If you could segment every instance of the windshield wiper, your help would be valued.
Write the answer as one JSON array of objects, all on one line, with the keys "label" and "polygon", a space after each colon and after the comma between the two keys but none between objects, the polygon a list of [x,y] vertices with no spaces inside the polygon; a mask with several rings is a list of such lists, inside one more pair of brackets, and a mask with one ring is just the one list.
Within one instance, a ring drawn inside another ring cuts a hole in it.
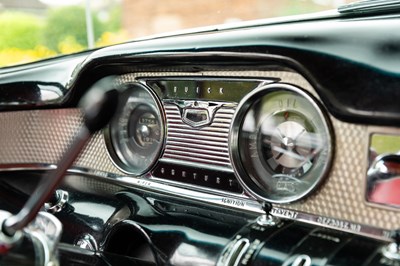
[{"label": "windshield wiper", "polygon": [[400,1],[398,0],[362,0],[364,1],[359,1],[355,2],[345,5],[341,6],[338,8],[338,12],[343,14],[358,13],[379,13],[383,12],[396,11],[394,10],[400,11]]}]

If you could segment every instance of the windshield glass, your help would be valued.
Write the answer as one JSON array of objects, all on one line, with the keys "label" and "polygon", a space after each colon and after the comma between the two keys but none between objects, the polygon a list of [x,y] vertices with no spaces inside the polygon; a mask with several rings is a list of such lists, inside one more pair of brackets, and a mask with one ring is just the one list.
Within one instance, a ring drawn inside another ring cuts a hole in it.
[{"label": "windshield glass", "polygon": [[0,0],[0,67],[31,62],[45,58],[74,53],[95,48],[123,42],[145,36],[190,28],[258,19],[316,12],[335,8],[340,5],[345,4],[349,0],[212,0],[193,0],[189,1],[175,0],[76,0]]}]

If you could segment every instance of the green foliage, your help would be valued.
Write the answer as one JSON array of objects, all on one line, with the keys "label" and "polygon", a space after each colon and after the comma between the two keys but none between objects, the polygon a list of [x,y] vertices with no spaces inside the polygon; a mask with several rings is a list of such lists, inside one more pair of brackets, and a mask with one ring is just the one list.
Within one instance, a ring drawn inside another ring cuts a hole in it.
[{"label": "green foliage", "polygon": [[11,47],[21,49],[30,49],[35,47],[40,44],[41,38],[41,33],[43,26],[43,21],[39,18],[35,16],[23,13],[13,12],[6,12],[0,14],[0,50]]},{"label": "green foliage", "polygon": [[277,16],[289,16],[293,15],[304,14],[321,11],[322,6],[315,5],[312,1],[308,1],[288,0],[287,3],[280,8],[276,10],[277,12]]},{"label": "green foliage", "polygon": [[[44,44],[52,50],[59,51],[59,44],[68,38],[74,37],[77,43],[83,47],[88,47],[87,41],[86,26],[85,10],[83,7],[75,6],[70,6],[57,9],[50,10],[47,20],[46,26],[43,33],[44,39]],[[103,26],[100,22],[98,18],[93,13],[92,18],[94,30],[95,40],[98,39],[103,31]]]},{"label": "green foliage", "polygon": [[109,18],[105,21],[104,22],[104,30],[106,31],[113,32],[117,32],[121,30],[122,25],[121,21],[122,15],[121,8],[120,6],[116,6],[112,8],[109,13]]},{"label": "green foliage", "polygon": [[397,136],[378,134],[374,134],[372,137],[371,141],[371,145],[374,150],[379,154],[390,153],[398,153],[400,150],[400,144],[399,137]]}]

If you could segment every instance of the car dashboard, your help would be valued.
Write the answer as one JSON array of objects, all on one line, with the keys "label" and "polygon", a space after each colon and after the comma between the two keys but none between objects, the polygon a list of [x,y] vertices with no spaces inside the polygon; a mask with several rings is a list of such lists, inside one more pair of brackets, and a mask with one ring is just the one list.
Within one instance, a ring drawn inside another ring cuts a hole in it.
[{"label": "car dashboard", "polygon": [[[56,208],[44,208],[63,225],[55,254],[61,265],[399,265],[399,251],[391,250],[398,240],[393,234],[399,227],[398,191],[400,135],[399,75],[399,19],[396,13],[374,15],[326,16],[287,21],[255,22],[232,27],[203,29],[196,32],[151,38],[17,67],[0,70],[0,148],[0,209],[14,214],[20,210],[45,174],[54,170],[84,122],[84,115],[77,105],[83,94],[93,86],[106,80],[109,87],[119,91],[119,99],[114,116],[104,129],[94,133],[64,177],[56,192],[63,199]],[[12,257],[22,263],[51,260],[34,249],[22,246],[24,256]],[[7,256],[2,256],[3,263],[8,263]]]}]

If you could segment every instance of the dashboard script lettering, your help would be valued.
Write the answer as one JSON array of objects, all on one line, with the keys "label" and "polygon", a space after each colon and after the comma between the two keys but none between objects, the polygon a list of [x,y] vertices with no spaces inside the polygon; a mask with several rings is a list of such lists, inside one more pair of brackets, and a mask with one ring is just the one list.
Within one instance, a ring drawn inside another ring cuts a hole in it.
[{"label": "dashboard script lettering", "polygon": [[222,198],[222,203],[234,206],[244,207],[246,205],[244,201],[232,199],[226,198]]},{"label": "dashboard script lettering", "polygon": [[142,180],[138,180],[138,184],[143,186],[147,186],[147,187],[151,186],[151,182]]},{"label": "dashboard script lettering", "polygon": [[271,211],[272,214],[275,215],[283,217],[286,217],[292,219],[296,219],[298,215],[298,212],[294,211],[281,209],[277,208],[273,208]]},{"label": "dashboard script lettering", "polygon": [[318,217],[317,219],[317,223],[321,223],[319,224],[335,227],[341,229],[349,230],[359,232],[361,231],[361,225],[356,224],[345,221],[343,221],[331,218],[322,217]]}]

